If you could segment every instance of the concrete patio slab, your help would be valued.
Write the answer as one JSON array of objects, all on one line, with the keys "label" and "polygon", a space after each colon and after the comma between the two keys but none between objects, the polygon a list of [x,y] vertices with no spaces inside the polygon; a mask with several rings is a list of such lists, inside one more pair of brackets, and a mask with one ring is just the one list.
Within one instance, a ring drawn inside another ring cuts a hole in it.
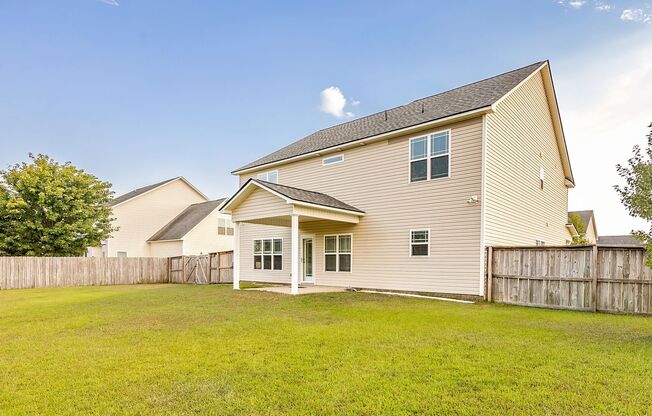
[{"label": "concrete patio slab", "polygon": [[[321,286],[307,285],[305,286],[299,286],[299,295],[319,293],[338,292],[343,292],[347,289],[341,287]],[[270,286],[268,287],[254,288],[244,289],[242,290],[255,291],[265,291],[270,292],[291,295],[291,290],[290,286]]]}]

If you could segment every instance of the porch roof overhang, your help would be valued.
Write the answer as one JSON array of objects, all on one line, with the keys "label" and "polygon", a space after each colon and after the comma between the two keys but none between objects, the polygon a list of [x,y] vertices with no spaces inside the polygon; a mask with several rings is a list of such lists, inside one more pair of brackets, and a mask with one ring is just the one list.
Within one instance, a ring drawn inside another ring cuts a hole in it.
[{"label": "porch roof overhang", "polygon": [[[304,222],[320,220],[328,220],[354,224],[359,222],[360,218],[365,215],[363,211],[326,194],[282,185],[251,178],[223,205],[220,211],[232,215],[233,222],[243,222],[282,226],[290,226],[292,215],[298,216],[300,222]],[[251,212],[242,212],[238,209],[255,191],[260,189],[276,197],[274,203],[261,209],[256,209]]]}]

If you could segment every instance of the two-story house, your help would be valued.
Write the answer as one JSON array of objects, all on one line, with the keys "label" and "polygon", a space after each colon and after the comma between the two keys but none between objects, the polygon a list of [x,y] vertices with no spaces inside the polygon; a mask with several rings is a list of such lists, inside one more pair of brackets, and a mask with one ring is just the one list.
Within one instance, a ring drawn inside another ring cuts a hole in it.
[{"label": "two-story house", "polygon": [[232,215],[235,229],[234,289],[241,280],[291,283],[291,293],[298,293],[299,284],[311,283],[323,285],[484,296],[485,288],[484,268],[486,245],[566,245],[571,238],[566,226],[568,189],[575,187],[549,65],[545,61],[421,99],[402,106],[321,130],[234,171],[242,185],[221,210]]},{"label": "two-story house", "polygon": [[221,213],[219,209],[226,199],[210,200],[184,177],[176,177],[139,188],[114,198],[111,203],[112,215],[115,219],[113,225],[118,229],[99,247],[89,248],[88,255],[95,257],[167,257],[185,255],[195,255],[205,253],[231,250],[233,246],[233,228],[229,214]]}]

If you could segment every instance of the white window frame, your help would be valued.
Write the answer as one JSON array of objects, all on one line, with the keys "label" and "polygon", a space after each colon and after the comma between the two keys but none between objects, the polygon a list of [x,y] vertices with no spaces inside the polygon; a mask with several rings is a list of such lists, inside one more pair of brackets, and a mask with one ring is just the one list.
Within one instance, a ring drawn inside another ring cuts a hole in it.
[{"label": "white window frame", "polygon": [[538,246],[542,246],[540,247],[546,246],[545,240],[541,239],[536,239],[535,241],[535,245]]},{"label": "white window frame", "polygon": [[[323,243],[324,243],[323,249],[324,257],[324,272],[329,273],[352,273],[353,269],[353,233],[343,233],[341,234],[330,234],[324,235]],[[350,271],[340,271],[339,268],[340,264],[339,259],[340,254],[349,254],[351,259],[350,264]],[[351,247],[349,252],[340,252],[340,247],[339,238],[342,236],[350,236],[350,242]],[[335,271],[326,271],[326,255],[336,255],[336,267]],[[336,237],[336,252],[326,253],[326,237]]]},{"label": "white window frame", "polygon": [[[439,130],[433,132],[412,137],[408,141],[408,183],[415,183],[451,179],[452,153],[452,129],[448,129]],[[448,169],[447,176],[438,178],[431,178],[431,160],[434,158],[441,157],[444,156],[448,156]],[[436,135],[442,133],[448,133],[448,149],[447,153],[433,156],[431,153],[432,136]],[[411,164],[416,161],[420,161],[422,160],[426,160],[427,167],[426,172],[426,180],[421,180],[413,181],[411,177]],[[426,138],[426,153],[425,157],[412,160],[411,150],[413,141],[417,140]]]},{"label": "white window frame", "polygon": [[[278,171],[279,170],[270,170],[272,171],[263,172],[256,175],[257,179],[272,183],[278,183],[279,176]],[[276,181],[274,182],[270,181],[269,178],[270,174],[275,174],[276,176]]]},{"label": "white window frame", "polygon": [[[409,252],[408,253],[409,257],[416,258],[425,258],[430,257],[431,235],[431,230],[428,228],[421,228],[419,229],[413,229],[409,230],[408,248]],[[428,238],[427,242],[423,243],[412,243],[412,232],[421,232],[425,230],[428,234]],[[416,244],[417,245],[427,245],[427,255],[412,255],[412,246]]]},{"label": "white window frame", "polygon": [[124,258],[128,257],[128,255],[127,251],[116,251],[116,257],[120,257]]},{"label": "white window frame", "polygon": [[[218,235],[229,236],[233,236],[234,234],[234,228],[233,224],[231,220],[227,218],[218,218]],[[225,230],[223,231],[225,232],[221,232],[221,229]],[[221,224],[223,221],[223,225]]]},{"label": "white window frame", "polygon": [[[276,271],[283,271],[283,262],[285,243],[282,237],[268,237],[262,238],[252,238],[252,258],[253,262],[252,269],[254,272],[259,271],[263,272]],[[281,269],[274,269],[274,256],[281,256]],[[264,268],[264,258],[266,255],[271,257],[271,268],[269,269]],[[281,252],[275,252],[274,250],[274,240],[281,240]],[[264,247],[264,241],[271,240],[271,251],[268,253],[265,252]],[[255,257],[260,255],[261,259],[261,268],[259,269],[255,268]],[[261,241],[260,245],[261,249],[260,252],[256,252],[255,247],[256,241]]]},{"label": "white window frame", "polygon": [[322,160],[322,165],[327,166],[336,164],[341,163],[344,161],[344,154],[337,154],[339,155],[335,155],[327,157],[323,159]]}]

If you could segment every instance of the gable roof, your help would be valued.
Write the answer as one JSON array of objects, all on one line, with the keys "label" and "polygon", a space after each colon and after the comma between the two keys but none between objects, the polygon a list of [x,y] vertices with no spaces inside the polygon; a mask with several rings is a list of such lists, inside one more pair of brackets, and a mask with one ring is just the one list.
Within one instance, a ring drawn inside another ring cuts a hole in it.
[{"label": "gable roof", "polygon": [[142,187],[121,195],[113,199],[109,204],[109,206],[114,207],[125,202],[135,198],[146,193],[169,183],[177,180],[181,180],[189,186],[200,195],[205,199],[208,200],[208,198],[188,181],[182,176],[172,178],[153,184]]},{"label": "gable roof", "polygon": [[571,215],[575,214],[579,216],[582,220],[586,228],[587,227],[592,226],[596,238],[598,234],[597,231],[597,224],[596,226],[594,211],[592,210],[582,210],[580,211],[569,211],[568,213],[569,223]]},{"label": "gable roof", "polygon": [[252,186],[256,186],[271,192],[290,202],[302,204],[316,205],[321,207],[352,212],[358,215],[364,215],[364,211],[343,202],[333,197],[323,193],[301,189],[297,188],[264,181],[258,179],[250,178],[243,185],[224,205],[221,210],[229,210],[232,203],[248,188]]},{"label": "gable roof", "polygon": [[578,215],[582,220],[584,222],[585,226],[588,226],[591,220],[594,216],[594,212],[591,210],[585,210],[581,211],[569,211],[568,214],[569,217],[574,214]]},{"label": "gable roof", "polygon": [[228,198],[224,198],[216,200],[194,204],[189,206],[170,222],[153,235],[148,241],[157,241],[178,240],[182,238],[211,213],[220,206]]},{"label": "gable roof", "polygon": [[274,152],[239,168],[231,173],[235,173],[322,150],[339,146],[359,140],[402,129],[482,109],[488,109],[533,74],[547,64],[546,60],[518,69],[434,95],[416,100],[408,104],[320,130]]}]

